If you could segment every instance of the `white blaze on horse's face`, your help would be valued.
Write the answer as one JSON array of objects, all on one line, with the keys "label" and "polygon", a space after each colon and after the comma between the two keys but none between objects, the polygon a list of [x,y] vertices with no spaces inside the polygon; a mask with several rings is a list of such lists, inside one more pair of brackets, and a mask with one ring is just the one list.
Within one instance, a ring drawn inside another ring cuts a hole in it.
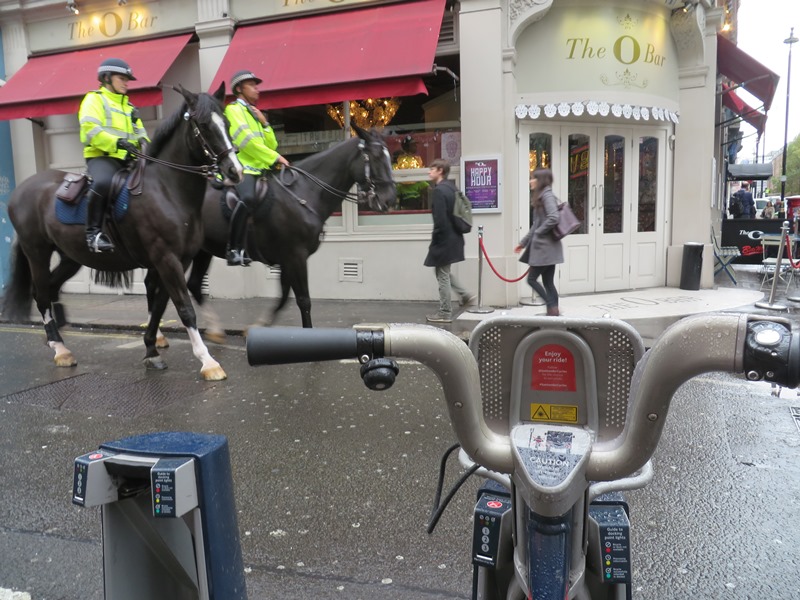
[{"label": "white blaze on horse's face", "polygon": [[[238,180],[241,181],[243,174],[243,166],[239,160],[235,149],[232,143],[223,117],[217,113],[213,113],[211,116],[213,126],[218,129],[221,139],[225,140],[226,148],[225,152],[235,169],[238,175]],[[225,177],[224,185],[233,185],[238,182],[232,181],[228,176],[223,173]]]}]

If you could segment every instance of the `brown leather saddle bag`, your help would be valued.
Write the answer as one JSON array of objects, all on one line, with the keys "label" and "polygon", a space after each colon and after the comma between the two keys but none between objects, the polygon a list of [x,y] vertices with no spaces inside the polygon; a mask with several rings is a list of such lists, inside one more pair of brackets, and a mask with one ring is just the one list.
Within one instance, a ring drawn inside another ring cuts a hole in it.
[{"label": "brown leather saddle bag", "polygon": [[66,173],[62,182],[56,192],[56,197],[65,202],[70,204],[78,202],[82,197],[86,190],[90,182],[89,174]]}]

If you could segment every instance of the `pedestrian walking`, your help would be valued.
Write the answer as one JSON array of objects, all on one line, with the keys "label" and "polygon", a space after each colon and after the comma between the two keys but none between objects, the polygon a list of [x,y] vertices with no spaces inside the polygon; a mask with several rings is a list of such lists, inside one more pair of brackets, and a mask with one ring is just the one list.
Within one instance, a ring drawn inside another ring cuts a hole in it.
[{"label": "pedestrian walking", "polygon": [[[544,299],[548,316],[559,316],[558,293],[554,283],[556,265],[564,262],[562,242],[553,236],[551,231],[559,221],[558,200],[552,191],[553,176],[550,169],[535,169],[529,182],[532,213],[532,224],[530,229],[514,249],[515,253],[523,252],[519,260],[530,265],[527,281],[536,293]],[[543,284],[537,282],[540,276]]]},{"label": "pedestrian walking", "polygon": [[428,322],[439,323],[450,323],[452,319],[452,308],[451,299],[453,291],[457,293],[463,307],[474,303],[476,296],[470,293],[457,282],[451,272],[452,264],[464,261],[464,236],[456,230],[453,221],[453,214],[456,192],[455,184],[447,178],[450,170],[450,164],[442,159],[438,158],[431,162],[429,169],[429,177],[432,187],[431,209],[433,220],[433,229],[429,250],[424,262],[425,266],[434,267],[439,290],[439,309],[437,313],[426,317]]}]

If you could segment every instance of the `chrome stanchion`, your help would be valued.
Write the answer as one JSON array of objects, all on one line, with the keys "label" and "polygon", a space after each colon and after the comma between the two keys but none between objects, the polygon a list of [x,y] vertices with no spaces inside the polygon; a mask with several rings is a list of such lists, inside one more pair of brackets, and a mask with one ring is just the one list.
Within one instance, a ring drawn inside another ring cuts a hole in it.
[{"label": "chrome stanchion", "polygon": [[519,304],[525,306],[543,306],[546,304],[543,298],[542,298],[533,291],[530,300],[526,299],[520,299]]},{"label": "chrome stanchion", "polygon": [[780,278],[782,258],[783,251],[785,246],[785,241],[789,226],[788,221],[784,221],[782,224],[777,256],[769,298],[767,303],[761,302],[756,302],[755,307],[780,311],[788,311],[787,305],[775,304],[774,301],[775,293],[778,279]]},{"label": "chrome stanchion", "polygon": [[[795,220],[793,227],[793,232],[789,240],[791,244],[790,250],[788,254],[790,257],[794,257],[793,260],[798,260],[795,250],[798,246],[797,241],[797,221]],[[796,303],[800,303],[800,296],[792,295],[794,296],[787,296],[787,300]],[[794,277],[795,266],[791,264],[792,271]],[[789,281],[794,281],[793,276]]]},{"label": "chrome stanchion", "polygon": [[476,307],[468,308],[466,312],[478,314],[487,314],[495,311],[490,307],[482,307],[482,281],[483,259],[483,255],[481,247],[481,243],[483,236],[483,226],[478,226],[478,255],[479,259],[478,268],[478,298]]}]

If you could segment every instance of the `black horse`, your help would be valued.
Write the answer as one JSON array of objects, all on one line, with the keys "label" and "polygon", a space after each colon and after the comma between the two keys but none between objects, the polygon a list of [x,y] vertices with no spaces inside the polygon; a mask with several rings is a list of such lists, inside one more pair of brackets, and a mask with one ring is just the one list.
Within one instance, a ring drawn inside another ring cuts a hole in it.
[{"label": "black horse", "polygon": [[[320,246],[324,223],[334,211],[339,210],[344,199],[357,200],[347,192],[355,185],[372,210],[384,212],[396,201],[396,188],[393,180],[390,154],[380,133],[353,126],[356,136],[302,160],[269,177],[268,199],[253,212],[247,235],[247,253],[256,261],[280,267],[281,296],[272,312],[271,320],[285,304],[292,290],[300,310],[303,327],[311,327],[311,304],[308,281],[307,260]],[[213,256],[224,258],[228,236],[228,223],[223,217],[219,191],[210,185],[206,191],[203,209],[204,238],[203,248],[194,258],[187,283],[190,291],[210,322],[205,335],[211,341],[222,341],[225,337],[219,321],[207,305],[203,310],[202,281],[208,271]],[[145,282],[149,296],[158,287],[155,275],[149,272]]]},{"label": "black horse", "polygon": [[[50,169],[30,177],[13,191],[7,210],[17,235],[13,248],[11,281],[4,302],[4,316],[13,320],[29,318],[33,294],[44,324],[48,344],[55,352],[55,363],[59,366],[74,366],[77,362],[62,340],[51,304],[57,302],[61,286],[84,265],[97,271],[97,279],[107,284],[120,286],[130,281],[130,271],[142,266],[156,272],[162,283],[152,298],[150,321],[144,335],[146,349],[145,366],[160,369],[167,367],[156,350],[156,333],[168,301],[172,300],[191,341],[195,356],[202,361],[201,375],[206,380],[226,379],[226,373],[208,351],[197,330],[196,318],[185,280],[185,271],[203,243],[200,199],[205,192],[208,176],[217,172],[231,185],[241,180],[242,168],[230,139],[222,108],[224,83],[214,95],[198,94],[176,87],[186,100],[180,109],[160,125],[149,147],[141,194],[130,198],[128,213],[121,219],[108,225],[117,247],[114,253],[95,254],[88,251],[83,224],[63,224],[57,217],[55,192],[65,173]],[[61,259],[52,272],[50,263],[54,251]]]}]

